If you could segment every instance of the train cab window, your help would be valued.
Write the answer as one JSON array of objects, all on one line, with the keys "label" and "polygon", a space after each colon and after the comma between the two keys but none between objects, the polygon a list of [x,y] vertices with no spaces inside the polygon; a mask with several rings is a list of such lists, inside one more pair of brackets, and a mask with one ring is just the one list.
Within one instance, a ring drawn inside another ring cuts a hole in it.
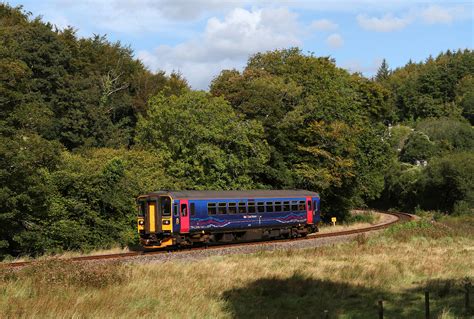
[{"label": "train cab window", "polygon": [[161,211],[162,216],[171,216],[171,199],[168,197],[163,196],[159,198],[159,200]]},{"label": "train cab window", "polygon": [[140,201],[138,207],[138,216],[143,217],[145,216],[146,205],[145,201]]},{"label": "train cab window", "polygon": [[266,212],[269,213],[273,212],[274,211],[273,206],[273,202],[266,202]]},{"label": "train cab window", "polygon": [[185,204],[181,204],[181,214],[184,218],[185,217],[188,215],[187,209],[187,205]]},{"label": "train cab window", "polygon": [[312,209],[311,202],[309,199],[307,202],[307,209],[310,210]]},{"label": "train cab window", "polygon": [[218,203],[218,214],[226,214],[226,203]]},{"label": "train cab window", "polygon": [[237,213],[237,209],[236,205],[238,204],[235,203],[229,203],[228,206],[228,214],[235,214]]},{"label": "train cab window", "polygon": [[175,217],[178,216],[178,204],[174,204],[173,207],[173,214]]},{"label": "train cab window", "polygon": [[216,203],[208,203],[208,215],[215,215],[217,212]]},{"label": "train cab window", "polygon": [[256,212],[255,205],[255,203],[253,202],[248,202],[248,213],[251,214]]},{"label": "train cab window", "polygon": [[296,201],[292,201],[291,204],[291,211],[298,211],[298,202]]},{"label": "train cab window", "polygon": [[316,200],[314,200],[313,203],[313,208],[315,211],[318,210],[318,204]]},{"label": "train cab window", "polygon": [[265,209],[264,202],[257,202],[257,211],[260,213],[264,213],[265,211]]},{"label": "train cab window", "polygon": [[281,202],[275,202],[275,212],[281,212],[282,210],[282,206]]},{"label": "train cab window", "polygon": [[195,214],[195,203],[190,203],[190,212],[191,216],[194,216]]},{"label": "train cab window", "polygon": [[304,211],[305,209],[305,202],[303,201],[299,201],[298,204],[298,210],[300,211]]},{"label": "train cab window", "polygon": [[288,201],[284,201],[283,204],[283,209],[285,212],[289,212],[290,210],[290,202]]},{"label": "train cab window", "polygon": [[239,202],[238,205],[238,213],[241,214],[246,214],[246,203],[244,202]]}]

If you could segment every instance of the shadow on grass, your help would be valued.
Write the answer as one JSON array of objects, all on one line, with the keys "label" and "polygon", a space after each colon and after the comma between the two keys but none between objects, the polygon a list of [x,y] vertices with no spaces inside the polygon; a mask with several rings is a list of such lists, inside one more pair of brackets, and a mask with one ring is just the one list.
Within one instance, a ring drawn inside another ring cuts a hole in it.
[{"label": "shadow on grass", "polygon": [[[234,289],[224,292],[223,296],[227,303],[227,310],[236,318],[324,318],[324,310],[329,310],[329,318],[378,318],[378,301],[382,295],[384,301],[384,312],[385,318],[424,318],[424,288],[427,283],[420,283],[420,288],[411,290],[398,294],[371,288],[326,280],[316,280],[297,273],[287,279],[271,278],[259,279],[242,288]],[[441,298],[436,291],[432,292],[433,298],[431,306],[432,318],[436,318],[444,311],[448,311],[452,315],[460,318],[463,314],[463,295],[458,291],[451,290]],[[452,284],[437,283],[437,287],[446,287]],[[427,286],[434,287],[432,283]]]}]

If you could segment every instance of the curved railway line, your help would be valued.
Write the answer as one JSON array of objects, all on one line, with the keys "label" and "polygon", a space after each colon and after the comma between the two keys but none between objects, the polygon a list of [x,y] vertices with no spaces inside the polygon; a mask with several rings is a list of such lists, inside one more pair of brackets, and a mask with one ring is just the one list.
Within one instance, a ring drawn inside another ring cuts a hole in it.
[{"label": "curved railway line", "polygon": [[[288,239],[266,240],[262,240],[249,242],[233,243],[222,243],[205,246],[201,246],[189,248],[172,250],[161,250],[144,252],[142,251],[138,251],[123,253],[109,254],[88,256],[72,257],[66,259],[72,261],[97,261],[129,259],[136,257],[141,257],[168,254],[184,254],[203,250],[207,251],[224,249],[245,246],[269,245],[278,243],[278,244],[290,242],[305,241],[313,241],[322,238],[348,236],[357,234],[366,233],[386,228],[396,223],[412,220],[415,218],[413,215],[405,213],[395,212],[379,212],[378,213],[391,215],[396,217],[395,219],[367,227],[355,229],[332,232],[324,233],[318,233],[304,237]],[[1,263],[0,267],[5,268],[20,268],[34,263],[37,261],[23,261],[21,262]]]}]

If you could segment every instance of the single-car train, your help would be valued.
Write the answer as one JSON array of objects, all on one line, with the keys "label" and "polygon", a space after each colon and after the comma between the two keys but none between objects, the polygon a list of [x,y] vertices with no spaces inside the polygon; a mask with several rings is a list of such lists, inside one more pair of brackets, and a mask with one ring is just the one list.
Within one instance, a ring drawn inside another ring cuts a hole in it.
[{"label": "single-car train", "polygon": [[143,248],[162,248],[172,246],[188,246],[196,243],[229,242],[266,238],[281,238],[300,237],[318,231],[317,226],[320,220],[320,199],[318,193],[302,190],[251,190],[247,191],[159,191],[140,196],[137,200],[138,208],[138,231]]}]

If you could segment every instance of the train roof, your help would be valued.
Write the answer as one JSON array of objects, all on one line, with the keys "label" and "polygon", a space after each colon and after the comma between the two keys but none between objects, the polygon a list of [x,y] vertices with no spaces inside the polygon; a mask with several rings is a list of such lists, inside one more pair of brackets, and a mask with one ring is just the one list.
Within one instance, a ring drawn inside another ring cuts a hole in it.
[{"label": "train roof", "polygon": [[148,196],[159,195],[168,195],[173,198],[184,199],[225,199],[248,198],[275,198],[310,197],[319,197],[319,194],[315,192],[304,190],[244,190],[238,191],[234,190],[228,191],[204,190],[185,190],[183,191],[158,191],[147,194]]}]

